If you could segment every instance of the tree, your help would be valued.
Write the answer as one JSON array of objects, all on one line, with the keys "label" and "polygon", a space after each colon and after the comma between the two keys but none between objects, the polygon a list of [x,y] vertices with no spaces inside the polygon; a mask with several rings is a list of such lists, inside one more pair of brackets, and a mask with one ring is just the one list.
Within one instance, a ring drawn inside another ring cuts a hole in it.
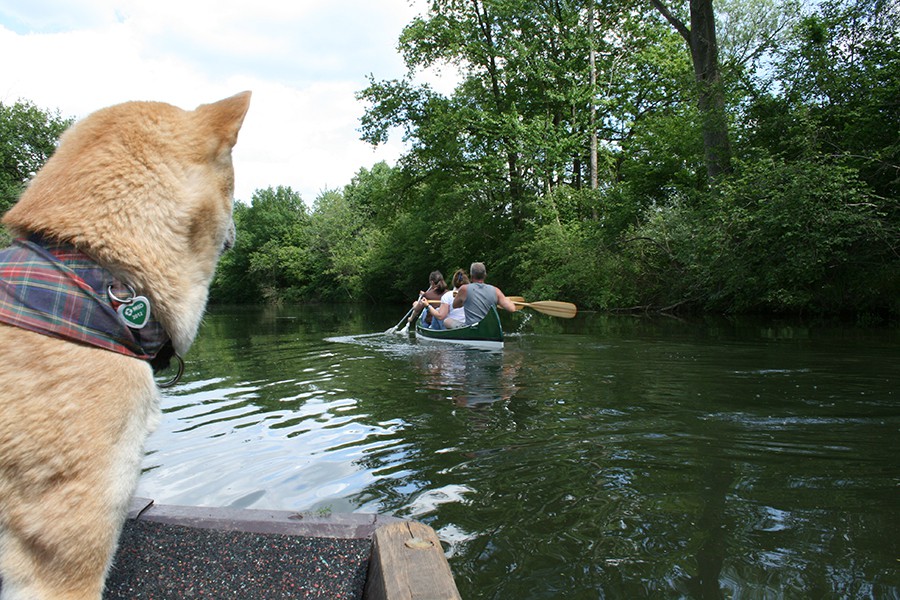
[{"label": "tree", "polygon": [[[358,210],[340,190],[326,190],[316,199],[310,220],[309,239],[315,262],[315,268],[311,278],[316,299],[338,301],[358,301],[366,297],[374,297],[377,291],[365,289],[364,278],[370,255],[378,245],[379,231],[368,224],[365,214]],[[359,199],[365,195],[360,194],[355,197]]]},{"label": "tree", "polygon": [[689,49],[697,86],[697,102],[701,117],[701,125],[705,159],[707,171],[710,180],[714,180],[723,174],[731,171],[731,154],[725,105],[725,95],[720,73],[715,18],[712,0],[689,0],[690,27],[687,25],[660,0],[650,0],[653,5],[677,31],[685,41]]},{"label": "tree", "polygon": [[249,303],[282,301],[284,292],[300,287],[307,281],[310,261],[308,233],[309,215],[300,195],[289,187],[279,186],[254,191],[250,206],[240,203],[236,204],[234,213],[237,235],[235,246],[222,256],[211,290],[210,299],[217,302]]},{"label": "tree", "polygon": [[404,182],[398,178],[398,170],[382,161],[373,165],[371,169],[361,168],[352,179],[349,185],[344,187],[343,194],[349,204],[364,218],[380,226],[389,224],[403,205],[403,190]]},{"label": "tree", "polygon": [[19,100],[11,105],[5,105],[0,101],[0,214],[5,213],[17,200],[27,183],[54,152],[60,135],[72,124],[73,119],[61,117],[58,111],[53,112],[39,108],[28,100]]},{"label": "tree", "polygon": [[389,127],[401,125],[412,148],[405,165],[419,167],[420,172],[451,173],[476,196],[486,196],[496,203],[497,212],[508,212],[512,220],[521,226],[529,216],[528,203],[533,196],[563,184],[580,185],[589,153],[589,108],[592,93],[589,74],[590,41],[585,34],[586,2],[566,3],[553,0],[537,3],[520,0],[440,0],[432,3],[428,17],[415,19],[402,33],[400,46],[410,71],[446,63],[457,65],[465,76],[451,98],[444,98],[424,86],[415,87],[407,80],[372,84],[358,96],[371,104],[363,120],[363,138],[374,143],[382,142]]},{"label": "tree", "polygon": [[782,59],[776,66],[779,86],[766,101],[776,104],[771,120],[773,128],[756,130],[758,143],[776,145],[786,131],[796,131],[802,119],[807,135],[802,150],[840,156],[847,164],[852,165],[882,198],[896,202],[900,195],[900,40],[900,6],[896,1],[864,0],[853,2],[827,0],[818,5],[817,11],[804,17],[799,24],[792,44],[785,48]]}]

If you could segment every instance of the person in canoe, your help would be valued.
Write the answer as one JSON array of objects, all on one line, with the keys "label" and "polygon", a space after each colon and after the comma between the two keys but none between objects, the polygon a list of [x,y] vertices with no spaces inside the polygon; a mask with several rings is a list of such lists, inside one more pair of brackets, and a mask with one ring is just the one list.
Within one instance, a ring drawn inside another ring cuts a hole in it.
[{"label": "person in canoe", "polygon": [[465,325],[465,315],[463,307],[453,308],[453,300],[461,287],[470,283],[469,279],[465,272],[461,269],[457,269],[451,280],[453,289],[445,292],[442,296],[439,305],[435,306],[430,303],[427,309],[432,318],[441,321],[444,329],[454,329]]},{"label": "person in canoe", "polygon": [[429,276],[429,281],[430,285],[427,291],[420,292],[420,299],[413,303],[414,307],[408,322],[413,323],[421,316],[423,320],[423,326],[432,329],[443,329],[443,323],[435,318],[428,312],[424,312],[429,300],[435,301],[439,301],[447,289],[442,273],[436,269]]},{"label": "person in canoe", "polygon": [[509,300],[499,288],[485,283],[486,273],[485,265],[480,262],[473,262],[470,268],[471,283],[460,287],[453,301],[453,308],[463,307],[465,316],[465,325],[472,325],[478,323],[485,317],[492,306],[498,306],[510,312],[515,312],[516,308],[513,302]]}]

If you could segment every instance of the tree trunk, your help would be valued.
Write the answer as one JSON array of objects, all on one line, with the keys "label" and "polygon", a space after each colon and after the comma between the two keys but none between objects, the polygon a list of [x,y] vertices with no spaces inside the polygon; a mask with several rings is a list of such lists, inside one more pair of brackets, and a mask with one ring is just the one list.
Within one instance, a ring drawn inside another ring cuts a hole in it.
[{"label": "tree trunk", "polygon": [[731,170],[731,158],[724,98],[724,91],[720,77],[714,13],[711,0],[690,0],[691,28],[691,41],[690,45],[695,75],[698,85],[698,106],[701,114],[704,148],[707,170],[710,179],[715,180],[718,176]]},{"label": "tree trunk", "polygon": [[691,54],[691,58],[698,87],[698,107],[700,112],[705,161],[709,180],[714,180],[724,173],[731,172],[731,155],[723,89],[719,69],[715,22],[712,0],[690,0],[690,29],[679,19],[659,0],[650,0],[653,6],[661,13],[686,41]]}]

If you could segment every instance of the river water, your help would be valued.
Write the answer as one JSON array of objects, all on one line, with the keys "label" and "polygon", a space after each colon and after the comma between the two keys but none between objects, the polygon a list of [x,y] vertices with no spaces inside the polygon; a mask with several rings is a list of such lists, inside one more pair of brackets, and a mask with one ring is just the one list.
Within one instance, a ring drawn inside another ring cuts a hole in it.
[{"label": "river water", "polygon": [[164,394],[162,426],[150,437],[138,494],[164,503],[323,512],[350,511],[387,513],[428,523],[441,537],[463,599],[720,598],[899,598],[900,586],[900,329],[752,320],[645,318],[584,314],[567,321],[527,312],[502,315],[508,341],[501,352],[444,346],[386,332],[402,315],[402,307],[213,308],[188,356],[184,381]]}]

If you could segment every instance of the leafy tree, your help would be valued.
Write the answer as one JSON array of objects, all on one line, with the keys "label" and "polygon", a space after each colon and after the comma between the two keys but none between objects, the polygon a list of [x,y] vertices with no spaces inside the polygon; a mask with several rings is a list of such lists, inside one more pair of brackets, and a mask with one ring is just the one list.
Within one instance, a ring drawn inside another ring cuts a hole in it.
[{"label": "leafy tree", "polygon": [[294,288],[300,288],[307,279],[310,260],[308,232],[309,216],[301,197],[289,187],[279,186],[254,192],[250,206],[240,203],[236,203],[234,216],[237,229],[237,238],[234,248],[224,254],[220,261],[211,291],[211,300],[218,302],[242,303],[277,302],[284,299],[284,294]]},{"label": "leafy tree", "polygon": [[847,2],[828,0],[819,4],[818,11],[806,16],[799,24],[792,44],[786,47],[782,60],[777,63],[778,87],[762,103],[769,103],[771,119],[755,133],[754,142],[761,145],[778,144],[784,130],[802,132],[805,142],[800,150],[839,156],[845,163],[855,167],[881,198],[894,199],[900,197],[900,89],[900,10],[897,3],[866,0]]},{"label": "leafy tree", "polygon": [[55,150],[58,139],[64,130],[72,124],[72,118],[62,118],[58,111],[53,112],[39,108],[28,100],[19,100],[10,106],[0,102],[0,214],[4,213],[15,203],[28,181],[40,168]]},{"label": "leafy tree", "polygon": [[411,70],[448,62],[462,67],[465,77],[451,98],[443,98],[425,86],[416,88],[407,81],[374,82],[359,95],[371,104],[363,121],[364,138],[376,144],[383,140],[389,127],[401,125],[413,147],[406,164],[419,170],[451,174],[474,193],[498,200],[497,210],[508,210],[510,218],[520,226],[529,217],[529,198],[563,183],[580,183],[587,150],[589,105],[591,97],[588,74],[589,40],[584,36],[586,3],[534,3],[521,0],[473,0],[466,2],[443,0],[433,3],[427,18],[418,18],[404,30],[399,45]]},{"label": "leafy tree", "polygon": [[380,227],[389,225],[397,214],[404,206],[406,181],[400,176],[399,170],[382,161],[376,164],[370,169],[360,168],[350,182],[343,190],[343,195],[350,206],[361,214],[367,221]]},{"label": "leafy tree", "polygon": [[[316,264],[312,279],[314,287],[313,293],[318,299],[333,301],[358,301],[368,297],[377,297],[377,291],[364,288],[364,277],[371,253],[378,243],[379,230],[369,226],[365,213],[359,209],[340,190],[330,190],[324,192],[316,199],[310,220],[309,237]],[[350,196],[358,200],[365,197],[358,189]]]}]

